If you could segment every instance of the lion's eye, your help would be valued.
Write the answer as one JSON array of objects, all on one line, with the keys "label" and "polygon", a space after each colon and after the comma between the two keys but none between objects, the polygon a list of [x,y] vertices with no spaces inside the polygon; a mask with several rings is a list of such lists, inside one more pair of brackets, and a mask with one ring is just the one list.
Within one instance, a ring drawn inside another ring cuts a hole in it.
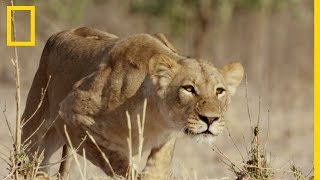
[{"label": "lion's eye", "polygon": [[225,90],[226,89],[221,88],[217,88],[216,91],[217,96],[218,95],[222,94]]},{"label": "lion's eye", "polygon": [[194,93],[195,93],[195,90],[193,86],[189,85],[184,85],[186,86],[182,86],[183,89],[189,92]]}]

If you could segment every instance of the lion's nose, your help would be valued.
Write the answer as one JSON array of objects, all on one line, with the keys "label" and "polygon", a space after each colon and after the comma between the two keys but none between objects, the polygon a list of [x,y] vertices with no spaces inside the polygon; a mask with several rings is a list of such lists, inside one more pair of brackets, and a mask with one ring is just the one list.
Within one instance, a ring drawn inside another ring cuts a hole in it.
[{"label": "lion's nose", "polygon": [[218,115],[213,116],[209,117],[201,115],[199,115],[199,119],[204,122],[208,125],[210,125],[214,122],[219,120],[220,118],[220,116]]}]

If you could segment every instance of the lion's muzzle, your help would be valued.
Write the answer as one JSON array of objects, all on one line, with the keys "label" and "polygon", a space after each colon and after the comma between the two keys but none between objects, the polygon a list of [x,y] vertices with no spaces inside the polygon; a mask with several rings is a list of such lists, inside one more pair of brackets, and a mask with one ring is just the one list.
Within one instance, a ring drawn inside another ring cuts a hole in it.
[{"label": "lion's muzzle", "polygon": [[202,115],[199,114],[198,116],[200,120],[204,122],[209,126],[214,122],[219,120],[220,119],[220,115],[218,114],[212,116],[208,116]]}]

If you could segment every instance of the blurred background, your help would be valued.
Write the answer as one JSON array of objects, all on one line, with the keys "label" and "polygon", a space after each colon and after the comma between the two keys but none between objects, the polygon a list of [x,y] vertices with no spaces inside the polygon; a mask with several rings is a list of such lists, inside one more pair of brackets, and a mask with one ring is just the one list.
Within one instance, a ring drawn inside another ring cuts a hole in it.
[{"label": "blurred background", "polygon": [[[46,41],[52,34],[64,30],[84,26],[89,26],[112,33],[120,37],[124,37],[136,33],[165,33],[167,37],[177,48],[181,54],[193,57],[198,57],[212,62],[218,67],[233,61],[239,61],[244,65],[247,77],[247,84],[243,82],[235,96],[227,114],[227,123],[229,131],[239,150],[234,145],[227,131],[219,137],[216,144],[226,155],[235,162],[241,162],[247,158],[246,147],[250,142],[247,100],[248,100],[252,123],[256,123],[259,115],[261,128],[262,143],[267,143],[266,151],[273,168],[289,169],[291,160],[300,167],[303,173],[307,174],[312,170],[313,164],[313,0],[154,0],[70,0],[66,1],[50,0],[43,1],[17,0],[15,5],[36,5],[36,47],[18,47],[21,73],[22,89],[22,106],[24,106],[25,100],[40,59],[41,53]],[[200,178],[210,178],[233,177],[232,173],[219,159],[219,155],[206,146],[197,144],[187,139],[180,139],[175,152],[174,165],[174,176],[179,177],[188,176],[196,174]],[[10,1],[0,1],[0,109],[5,112],[14,127],[14,78],[13,67],[10,60],[14,55],[13,47],[6,47],[6,6]],[[28,12],[16,12],[17,34],[17,40],[25,41],[29,40],[30,21]],[[0,144],[11,147],[11,141],[5,121],[0,120]],[[91,176],[98,176],[102,173],[96,168],[92,167]],[[4,163],[0,167],[0,175],[7,174]],[[281,172],[285,179],[291,179],[292,175]],[[6,153],[6,150],[0,147],[0,151]],[[246,98],[246,89],[248,89],[248,98]]]}]

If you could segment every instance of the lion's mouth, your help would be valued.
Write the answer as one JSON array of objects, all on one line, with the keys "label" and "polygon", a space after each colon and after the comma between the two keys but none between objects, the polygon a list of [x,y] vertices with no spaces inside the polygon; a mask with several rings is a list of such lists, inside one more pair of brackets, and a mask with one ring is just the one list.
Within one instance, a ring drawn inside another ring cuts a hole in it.
[{"label": "lion's mouth", "polygon": [[198,133],[196,133],[192,131],[187,128],[186,128],[184,132],[185,134],[190,135],[198,135],[202,134],[211,135],[215,135],[213,133],[209,131],[209,129],[206,130],[202,132]]},{"label": "lion's mouth", "polygon": [[208,129],[207,130],[199,134],[208,134],[213,135]]}]

